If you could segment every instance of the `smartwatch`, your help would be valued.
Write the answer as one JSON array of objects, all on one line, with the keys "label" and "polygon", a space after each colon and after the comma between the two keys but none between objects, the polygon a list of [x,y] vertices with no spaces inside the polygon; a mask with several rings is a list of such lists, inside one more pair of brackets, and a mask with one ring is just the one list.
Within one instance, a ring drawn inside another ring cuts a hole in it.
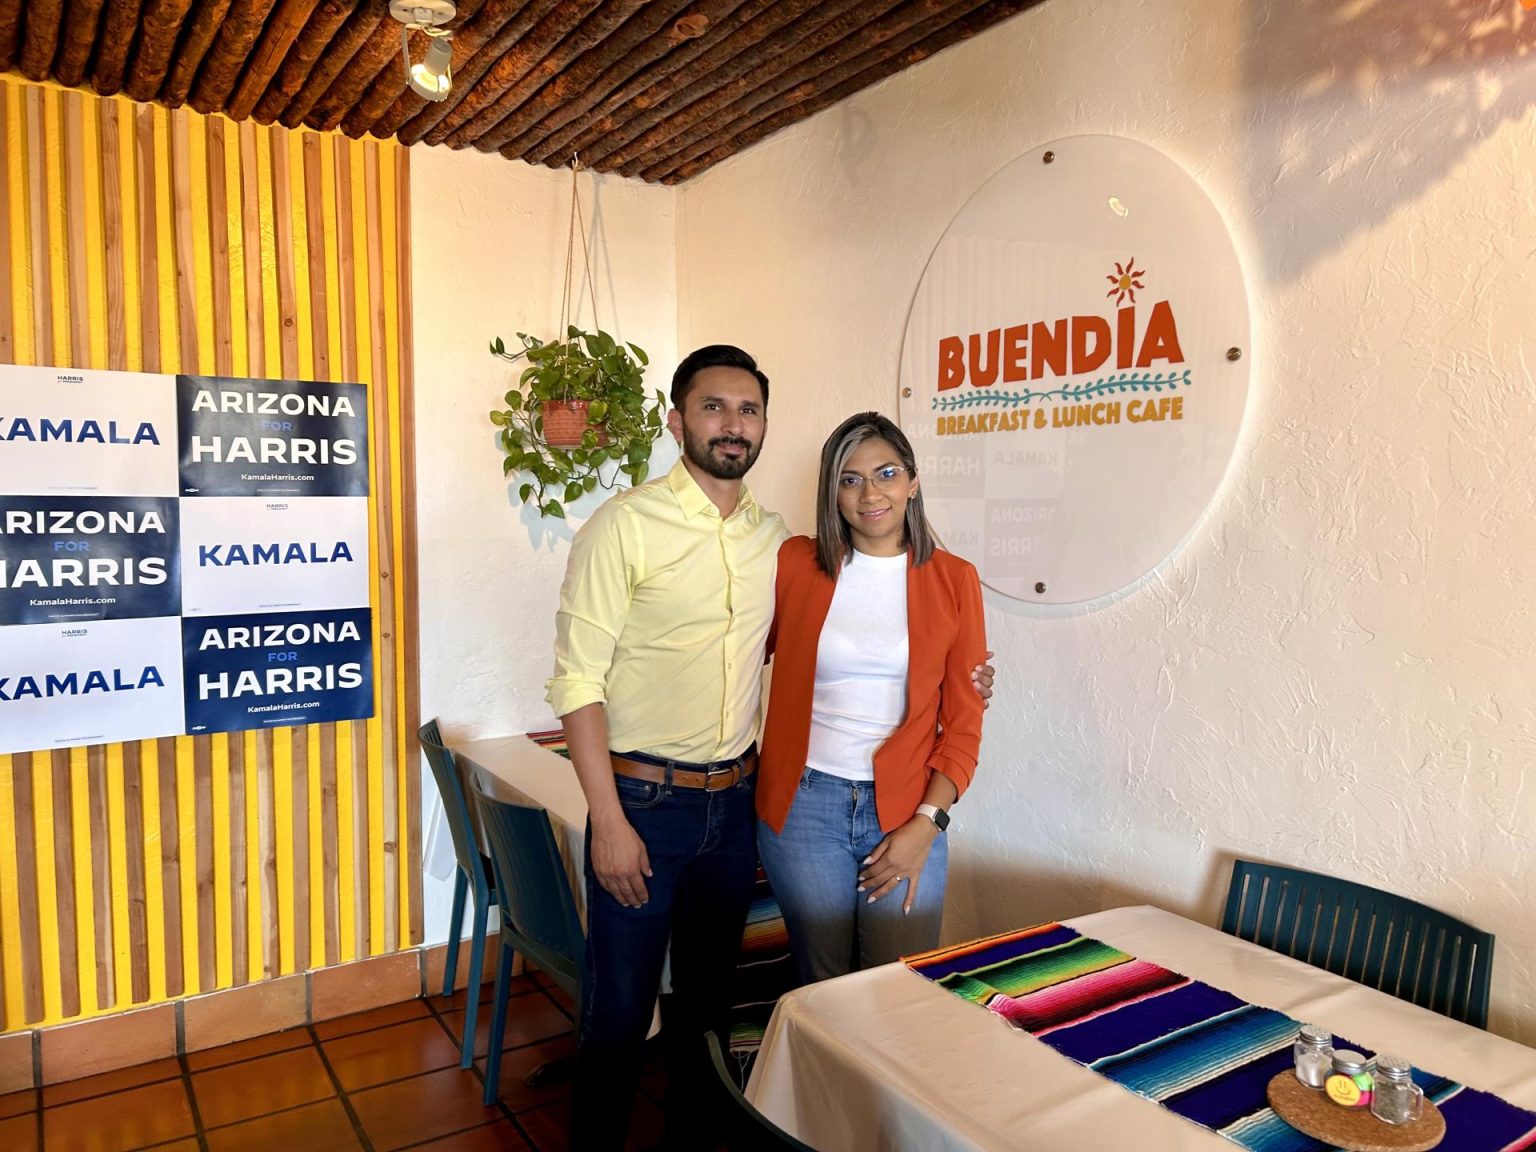
[{"label": "smartwatch", "polygon": [[950,823],[950,819],[947,811],[932,804],[921,804],[916,809],[916,813],[928,817],[935,825],[940,832],[945,831]]}]

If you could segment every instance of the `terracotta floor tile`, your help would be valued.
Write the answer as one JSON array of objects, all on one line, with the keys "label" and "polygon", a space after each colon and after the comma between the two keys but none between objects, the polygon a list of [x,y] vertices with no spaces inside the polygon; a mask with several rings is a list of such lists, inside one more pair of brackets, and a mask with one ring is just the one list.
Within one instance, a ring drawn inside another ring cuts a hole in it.
[{"label": "terracotta floor tile", "polygon": [[348,1092],[459,1064],[459,1047],[436,1018],[425,1018],[328,1041],[322,1046],[341,1086]]},{"label": "terracotta floor tile", "polygon": [[310,1047],[194,1074],[192,1083],[204,1127],[210,1129],[334,1096],[334,1087],[317,1049]]},{"label": "terracotta floor tile", "polygon": [[0,1119],[8,1118],[30,1112],[35,1112],[38,1108],[37,1092],[31,1088],[0,1096]]},{"label": "terracotta floor tile", "polygon": [[569,1016],[574,1019],[576,1011],[576,1004],[574,999],[561,988],[552,985],[545,990],[545,994],[553,999],[558,1006]]},{"label": "terracotta floor tile", "polygon": [[174,1080],[44,1110],[44,1137],[49,1152],[121,1152],[192,1135],[196,1132],[183,1081]]},{"label": "terracotta floor tile", "polygon": [[[433,1006],[440,1012],[446,1012],[454,1009],[463,1010],[466,998],[466,992],[461,988],[449,997],[433,996]],[[537,991],[537,986],[526,977],[520,976],[511,980],[509,996],[525,995]],[[483,983],[478,999],[479,1003],[488,1003],[494,996],[494,980]]]},{"label": "terracotta floor tile", "polygon": [[[552,1039],[573,1031],[573,1023],[554,1003],[541,995],[510,998],[503,1042],[504,1050]],[[482,1056],[487,1051],[491,1020],[491,1004],[480,1006],[475,1039],[475,1055]],[[442,1017],[457,1044],[462,1038],[463,1014],[459,1012],[445,1012]]]},{"label": "terracotta floor tile", "polygon": [[[499,1078],[499,1100],[514,1112],[520,1112],[570,1097],[573,1084],[569,1076],[557,1078],[534,1089],[524,1083],[527,1076],[541,1064],[570,1055],[575,1052],[575,1037],[569,1036],[506,1052],[502,1056]],[[482,1057],[477,1063],[483,1076],[486,1063]]]},{"label": "terracotta floor tile", "polygon": [[[39,1148],[37,1123],[35,1114],[26,1114],[0,1120],[0,1148],[4,1148],[8,1152],[38,1152]],[[522,1147],[522,1145],[509,1144],[509,1147]]]},{"label": "terracotta floor tile", "polygon": [[313,1042],[307,1028],[296,1028],[186,1055],[188,1069],[194,1072],[200,1071],[306,1046]]},{"label": "terracotta floor tile", "polygon": [[367,1030],[400,1023],[429,1015],[429,1011],[420,999],[403,1001],[368,1011],[321,1022],[314,1025],[314,1032],[323,1041]]},{"label": "terracotta floor tile", "polygon": [[45,1107],[73,1102],[179,1077],[182,1073],[178,1059],[170,1058],[48,1086],[43,1089],[43,1103]]},{"label": "terracotta floor tile", "polygon": [[166,1144],[154,1145],[150,1152],[201,1152],[201,1146],[195,1138],[179,1140]]},{"label": "terracotta floor tile", "polygon": [[350,1095],[350,1100],[377,1152],[387,1152],[495,1120],[500,1114],[497,1109],[480,1105],[481,1081],[469,1071],[451,1068]]},{"label": "terracotta floor tile", "polygon": [[409,1152],[523,1152],[531,1148],[511,1122],[503,1120],[496,1123],[456,1134],[415,1147]]},{"label": "terracotta floor tile", "polygon": [[349,1117],[340,1100],[332,1099],[207,1132],[208,1152],[269,1152],[274,1149],[291,1149],[306,1152],[354,1152],[362,1147]]}]

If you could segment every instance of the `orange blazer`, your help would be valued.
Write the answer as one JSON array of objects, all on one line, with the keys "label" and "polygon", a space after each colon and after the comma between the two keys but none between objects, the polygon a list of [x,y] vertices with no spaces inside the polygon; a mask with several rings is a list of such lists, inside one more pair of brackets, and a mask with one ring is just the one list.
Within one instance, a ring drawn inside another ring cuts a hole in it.
[{"label": "orange blazer", "polygon": [[[979,577],[973,565],[950,553],[936,550],[926,565],[908,568],[907,591],[909,658],[906,717],[874,754],[877,812],[881,828],[887,832],[911,819],[935,770],[944,773],[962,796],[974,775],[980,745],[983,705],[970,676],[987,651]],[[757,814],[777,832],[781,831],[794,799],[807,756],[819,639],[836,586],[816,565],[816,540],[802,536],[786,540],[779,552],[776,585],[776,615],[770,642],[774,665],[756,796]]]}]

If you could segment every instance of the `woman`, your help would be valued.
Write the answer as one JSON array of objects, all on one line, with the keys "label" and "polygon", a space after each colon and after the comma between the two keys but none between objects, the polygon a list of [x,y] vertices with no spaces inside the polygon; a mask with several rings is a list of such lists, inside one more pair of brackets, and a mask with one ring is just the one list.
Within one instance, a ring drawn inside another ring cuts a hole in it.
[{"label": "woman", "polygon": [[892,421],[872,411],[845,420],[823,445],[817,498],[817,537],[786,540],[778,559],[773,675],[757,792],[759,852],[785,916],[793,953],[803,981],[824,979],[938,946],[947,868],[947,811],[969,785],[978,759],[983,703],[970,678],[986,651],[979,578],[972,564],[937,548],[924,509],[911,443]]}]

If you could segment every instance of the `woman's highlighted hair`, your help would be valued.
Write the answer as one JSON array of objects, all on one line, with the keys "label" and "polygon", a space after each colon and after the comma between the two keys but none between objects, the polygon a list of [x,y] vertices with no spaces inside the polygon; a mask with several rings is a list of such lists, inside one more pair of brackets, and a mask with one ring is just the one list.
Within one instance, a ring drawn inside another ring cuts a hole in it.
[{"label": "woman's highlighted hair", "polygon": [[[880,413],[869,411],[847,418],[829,437],[822,448],[817,497],[817,559],[822,571],[835,580],[853,550],[851,529],[842,516],[838,503],[839,480],[851,454],[863,442],[876,439],[885,441],[893,448],[910,479],[919,476],[910,441],[895,423]],[[907,502],[904,525],[904,542],[910,553],[912,567],[920,566],[930,558],[936,546],[934,533],[925,515],[922,490],[920,485]]]}]

